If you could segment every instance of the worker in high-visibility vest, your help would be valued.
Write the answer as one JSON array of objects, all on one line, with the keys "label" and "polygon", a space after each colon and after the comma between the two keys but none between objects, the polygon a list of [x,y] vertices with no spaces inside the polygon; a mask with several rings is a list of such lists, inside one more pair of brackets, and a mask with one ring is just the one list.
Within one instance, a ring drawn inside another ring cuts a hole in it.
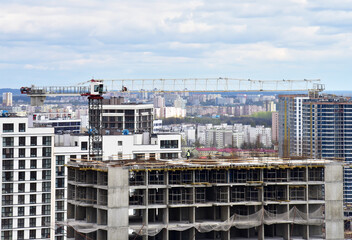
[{"label": "worker in high-visibility vest", "polygon": [[189,159],[191,155],[190,150],[188,150],[186,154],[187,160]]}]

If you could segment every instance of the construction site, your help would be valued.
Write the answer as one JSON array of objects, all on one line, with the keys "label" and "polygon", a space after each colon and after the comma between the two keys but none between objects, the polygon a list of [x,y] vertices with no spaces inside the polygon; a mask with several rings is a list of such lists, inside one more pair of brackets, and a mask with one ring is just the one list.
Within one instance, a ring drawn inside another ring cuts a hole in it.
[{"label": "construction site", "polygon": [[162,239],[166,240],[201,239],[343,239],[343,168],[341,162],[330,160],[295,159],[285,160],[271,157],[266,158],[195,160],[136,161],[132,160],[104,162],[95,162],[83,160],[71,160],[68,164],[68,207],[67,211],[68,239]]}]

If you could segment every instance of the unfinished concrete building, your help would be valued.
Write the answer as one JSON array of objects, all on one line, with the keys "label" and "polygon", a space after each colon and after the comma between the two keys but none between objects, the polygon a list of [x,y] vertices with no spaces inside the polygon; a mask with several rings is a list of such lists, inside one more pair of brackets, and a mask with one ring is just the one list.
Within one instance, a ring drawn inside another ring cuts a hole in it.
[{"label": "unfinished concrete building", "polygon": [[343,170],[341,162],[326,160],[286,160],[271,158],[253,158],[242,160],[206,160],[138,161],[130,160],[126,161],[92,162],[73,160],[68,163],[68,230],[67,235],[68,239],[97,239],[101,240],[132,239],[159,239],[168,240],[203,239],[343,239]]}]

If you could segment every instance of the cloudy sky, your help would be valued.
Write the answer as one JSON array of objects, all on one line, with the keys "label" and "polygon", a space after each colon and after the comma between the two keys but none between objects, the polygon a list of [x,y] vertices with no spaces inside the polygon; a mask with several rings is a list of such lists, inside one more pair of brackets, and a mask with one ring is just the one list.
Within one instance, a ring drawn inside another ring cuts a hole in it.
[{"label": "cloudy sky", "polygon": [[261,79],[299,79],[320,78],[329,90],[352,90],[352,0],[268,0],[264,1],[242,0],[193,1],[187,0],[151,0],[147,1],[137,0],[120,1],[100,0],[1,0],[0,7],[0,88],[9,87],[16,88],[30,84],[43,85],[71,85],[94,78],[107,79],[134,78],[177,78],[200,77],[223,77]]}]

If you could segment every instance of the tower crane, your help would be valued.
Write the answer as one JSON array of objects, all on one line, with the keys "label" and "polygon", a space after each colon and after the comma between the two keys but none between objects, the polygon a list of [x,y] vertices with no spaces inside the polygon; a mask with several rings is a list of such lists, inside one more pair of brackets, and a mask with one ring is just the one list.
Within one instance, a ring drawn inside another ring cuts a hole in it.
[{"label": "tower crane", "polygon": [[32,85],[31,87],[24,87],[20,88],[21,94],[27,94],[31,99],[31,106],[43,106],[46,97],[67,96],[87,96],[88,100],[89,128],[88,132],[89,136],[89,155],[90,159],[97,160],[102,160],[102,106],[103,94],[106,93],[102,81],[93,79],[89,81],[90,85],[88,86],[77,86],[53,87],[55,86],[47,87],[36,87]]},{"label": "tower crane", "polygon": [[119,91],[124,92],[192,92],[196,93],[235,92],[255,92],[294,91],[309,91],[310,94],[317,94],[324,90],[324,85],[319,83],[321,79],[285,80],[258,80],[246,79],[224,78],[195,78],[173,79],[128,79],[106,80],[98,80],[94,79],[81,83],[76,86],[55,86],[37,87],[33,85],[30,87],[22,87],[20,90],[22,94],[27,94],[31,99],[31,106],[43,106],[46,97],[67,96],[87,96],[88,100],[89,128],[89,159],[94,160],[102,160],[103,155],[102,148],[102,104],[103,96],[107,91],[106,84],[111,83],[110,92],[115,90],[114,84],[118,84]]}]

